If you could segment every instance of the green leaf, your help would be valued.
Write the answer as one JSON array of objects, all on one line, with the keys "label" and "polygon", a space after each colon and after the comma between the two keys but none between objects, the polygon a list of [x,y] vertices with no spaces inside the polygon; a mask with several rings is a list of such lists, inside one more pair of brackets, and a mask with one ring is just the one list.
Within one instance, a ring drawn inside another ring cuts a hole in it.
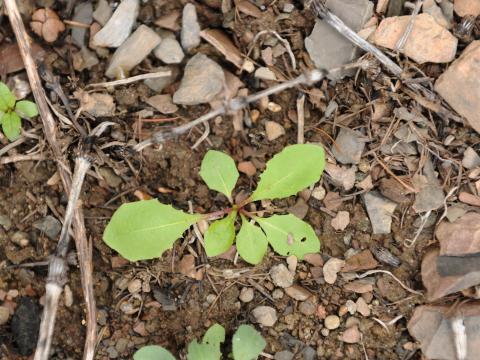
[{"label": "green leaf", "polygon": [[276,252],[283,256],[294,255],[301,261],[306,254],[315,253],[320,250],[320,242],[312,227],[307,223],[301,220],[292,214],[286,215],[277,215],[267,218],[255,218],[266,234],[268,241]]},{"label": "green leaf", "polygon": [[200,343],[195,340],[188,345],[188,349],[187,360],[221,360],[221,353],[219,349],[211,345]]},{"label": "green leaf", "polygon": [[252,224],[242,215],[242,226],[236,238],[236,246],[239,253],[242,258],[247,262],[251,264],[255,265],[261,262],[267,250],[268,242],[266,237],[262,230],[258,227]]},{"label": "green leaf", "polygon": [[103,234],[103,238],[106,243],[128,260],[133,261],[150,259],[160,257],[166,249],[170,249],[175,241],[182,236],[183,232],[200,219],[202,215],[196,214],[188,214],[173,208],[172,206],[163,204],[155,200],[140,201],[121,205],[113,215]]},{"label": "green leaf", "polygon": [[13,112],[8,112],[3,115],[1,124],[3,132],[7,138],[11,141],[17,139],[20,134],[21,126],[21,120],[19,116],[15,113]]},{"label": "green leaf", "polygon": [[22,118],[32,118],[38,115],[38,110],[36,104],[30,101],[24,100],[20,100],[22,101],[18,101],[15,105],[15,112]]},{"label": "green leaf", "polygon": [[207,331],[204,336],[201,344],[196,341],[191,342],[188,347],[188,351],[187,360],[220,360],[222,355],[220,349],[220,344],[224,342],[225,338],[225,329],[220,325],[214,323]]},{"label": "green leaf", "polygon": [[136,351],[132,358],[135,360],[175,360],[174,356],[170,352],[164,348],[160,346],[154,345],[149,345],[151,346],[146,346]]},{"label": "green leaf", "polygon": [[202,161],[200,175],[210,189],[218,191],[224,194],[231,200],[231,193],[238,179],[239,175],[233,159],[227,155],[221,152],[213,150],[209,150]]},{"label": "green leaf", "polygon": [[0,83],[0,111],[5,112],[6,112],[13,109],[16,101],[15,97],[8,87],[7,87],[5,83],[1,82]]},{"label": "green leaf", "polygon": [[324,169],[325,163],[325,157],[323,148],[319,145],[307,144],[298,144],[285,147],[282,151],[274,156],[266,165],[266,169],[262,174],[260,180],[256,189],[251,196],[252,201],[267,199],[284,198],[293,195],[318,181]]},{"label": "green leaf", "polygon": [[217,256],[225,252],[232,246],[235,236],[235,230],[234,225],[237,213],[236,211],[232,211],[228,216],[220,220],[216,220],[210,225],[205,234],[205,249],[208,256]]},{"label": "green leaf", "polygon": [[253,360],[257,359],[260,354],[266,346],[266,343],[262,336],[252,326],[246,325],[241,325],[237,330],[234,335],[232,340],[232,344],[233,356],[235,360]]},{"label": "green leaf", "polygon": [[[218,324],[213,324],[207,331],[204,335],[202,343],[207,344],[214,345],[220,348],[220,344],[224,342],[225,340],[225,330],[222,326]],[[219,356],[221,355],[219,351]]]}]

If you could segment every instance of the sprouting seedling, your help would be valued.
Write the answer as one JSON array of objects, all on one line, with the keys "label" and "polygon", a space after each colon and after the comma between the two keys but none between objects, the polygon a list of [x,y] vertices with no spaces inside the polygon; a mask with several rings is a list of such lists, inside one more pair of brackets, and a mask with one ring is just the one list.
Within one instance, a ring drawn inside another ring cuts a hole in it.
[{"label": "sprouting seedling", "polygon": [[[104,233],[104,241],[123,256],[131,261],[144,260],[160,257],[164,251],[171,248],[176,240],[192,225],[200,220],[224,216],[211,224],[205,234],[205,249],[208,256],[217,256],[227,251],[234,244],[236,236],[236,247],[240,256],[251,265],[260,263],[270,244],[274,251],[283,256],[294,255],[301,260],[306,254],[318,252],[320,248],[320,242],[313,229],[309,224],[291,214],[283,215],[275,215],[264,218],[248,211],[245,206],[255,201],[285,198],[296,194],[319,180],[324,168],[325,160],[324,151],[321,146],[312,144],[299,144],[286,147],[267,162],[266,169],[261,176],[256,189],[248,198],[238,203],[233,202],[232,192],[238,179],[239,175],[233,159],[224,153],[213,150],[208,151],[201,164],[200,175],[210,189],[218,191],[225,195],[231,203],[230,207],[208,214],[188,214],[155,200],[139,201],[122,205],[113,215]],[[235,225],[239,217],[241,222],[240,230],[235,237]]]},{"label": "sprouting seedling", "polygon": [[20,134],[21,124],[21,118],[31,118],[38,115],[38,112],[36,104],[30,101],[26,100],[17,101],[14,95],[4,82],[0,82],[0,122],[4,135],[11,141],[17,139]]},{"label": "sprouting seedling", "polygon": [[[246,325],[241,325],[234,334],[232,340],[232,354],[234,360],[256,360],[265,347],[266,343],[262,336],[252,326]],[[221,325],[215,324],[208,329],[200,343],[195,340],[190,343],[188,347],[187,360],[220,360],[222,356],[220,348],[221,343],[225,342],[225,330]],[[150,345],[142,348],[135,353],[133,357],[134,360],[175,360],[175,358],[169,351],[162,347],[157,345]]]}]

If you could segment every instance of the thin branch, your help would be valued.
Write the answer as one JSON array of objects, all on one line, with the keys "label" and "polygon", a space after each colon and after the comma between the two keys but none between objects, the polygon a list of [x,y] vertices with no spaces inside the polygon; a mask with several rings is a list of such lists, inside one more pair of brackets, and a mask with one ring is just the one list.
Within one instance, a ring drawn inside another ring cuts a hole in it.
[{"label": "thin branch", "polygon": [[297,143],[299,144],[303,144],[304,142],[304,127],[305,113],[304,109],[305,99],[305,94],[301,94],[297,99],[296,103],[297,111]]},{"label": "thin branch", "polygon": [[411,293],[422,296],[424,295],[421,292],[414,290],[403,284],[401,280],[399,279],[389,271],[385,270],[379,270],[381,269],[377,270],[371,270],[365,272],[365,273],[355,276],[359,279],[364,278],[370,275],[378,273],[382,273],[390,275],[401,287]]},{"label": "thin branch", "polygon": [[168,139],[170,139],[185,133],[194,127],[218,116],[224,114],[232,114],[244,108],[249,104],[260,100],[260,99],[299,85],[311,85],[323,79],[327,74],[327,72],[321,70],[316,69],[307,71],[303,74],[293,79],[276,85],[251,95],[244,97],[238,97],[225,101],[223,105],[200,117],[186,124],[174,128],[168,131],[161,131],[154,134],[148,139],[141,142],[134,147],[134,150],[139,151],[149,146],[161,143]]},{"label": "thin branch", "polygon": [[[316,15],[336,30],[343,36],[355,45],[365,51],[370,53],[394,75],[400,79],[402,79],[403,69],[376,47],[361,37],[354,31],[346,25],[343,21],[330,11],[328,9],[320,0],[308,0],[306,5],[310,7]],[[421,92],[428,95],[432,99],[436,98],[436,95],[420,84],[414,83],[406,83],[404,84],[413,90]],[[444,111],[448,114],[448,109]]]},{"label": "thin branch", "polygon": [[[70,194],[71,182],[70,169],[65,164],[65,158],[61,148],[57,139],[57,134],[56,123],[50,111],[48,106],[34,59],[31,53],[31,46],[32,42],[27,33],[21,17],[15,0],[4,0],[4,6],[7,11],[11,26],[16,38],[29,80],[30,84],[42,121],[46,138],[52,150],[53,156],[57,164],[59,174],[66,192]],[[88,247],[82,209],[78,208],[74,212],[73,229],[80,269],[81,281],[85,300],[87,307],[86,336],[83,358],[85,360],[91,360],[94,356],[97,329],[96,316],[96,307],[93,292],[91,248]]]},{"label": "thin branch", "polygon": [[124,79],[107,82],[97,83],[87,85],[86,88],[105,87],[112,87],[120,85],[124,85],[138,81],[154,78],[167,77],[171,76],[171,71],[159,71],[161,72],[148,73],[135,76]]},{"label": "thin branch", "polygon": [[71,225],[85,176],[91,164],[91,159],[80,155],[76,160],[75,169],[69,199],[61,232],[55,255],[50,260],[49,269],[46,287],[46,298],[44,310],[42,316],[38,341],[34,359],[37,360],[47,360],[49,357],[59,299],[62,292],[63,287],[67,281],[67,274],[68,268],[67,261],[67,255],[70,237],[69,236],[70,225]]},{"label": "thin branch", "polygon": [[406,29],[404,33],[395,46],[395,51],[400,51],[404,49],[405,44],[413,29],[416,17],[419,12],[421,7],[422,7],[423,1],[421,0],[417,0],[413,11],[410,18]]}]

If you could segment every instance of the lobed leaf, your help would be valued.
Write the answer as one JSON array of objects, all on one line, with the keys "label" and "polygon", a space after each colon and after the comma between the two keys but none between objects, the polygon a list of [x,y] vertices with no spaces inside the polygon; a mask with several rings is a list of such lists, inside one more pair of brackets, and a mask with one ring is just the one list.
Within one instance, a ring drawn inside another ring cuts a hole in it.
[{"label": "lobed leaf", "polygon": [[152,345],[143,347],[134,353],[133,360],[175,360],[174,356],[170,352],[164,348],[160,346],[156,345]]},{"label": "lobed leaf", "polygon": [[301,261],[306,254],[318,252],[320,249],[320,242],[312,227],[307,223],[301,220],[292,214],[286,215],[277,215],[267,218],[255,218],[266,234],[267,240],[276,252],[283,256],[294,255]]},{"label": "lobed leaf", "polygon": [[19,116],[14,112],[8,112],[4,114],[3,114],[1,123],[2,127],[2,130],[6,137],[11,141],[15,140],[19,137],[21,128],[21,120]]},{"label": "lobed leaf", "polygon": [[234,335],[232,340],[232,344],[233,356],[235,360],[256,360],[267,344],[258,331],[255,330],[252,326],[246,325],[241,325],[237,330]]},{"label": "lobed leaf", "polygon": [[38,115],[38,110],[36,104],[30,101],[24,100],[20,100],[22,101],[18,101],[15,105],[15,112],[22,118],[32,118]]},{"label": "lobed leaf", "polygon": [[210,189],[218,191],[226,195],[231,201],[231,194],[239,176],[239,174],[234,161],[231,157],[219,151],[209,150],[202,161],[200,175]]},{"label": "lobed leaf", "polygon": [[249,263],[255,265],[261,262],[268,248],[268,242],[266,237],[262,230],[259,227],[252,224],[242,215],[242,226],[236,238],[236,243],[237,251],[244,260]]},{"label": "lobed leaf", "polygon": [[113,215],[103,234],[103,238],[107,245],[114,249],[127,259],[131,261],[143,260],[157,258],[161,256],[165,250],[170,249],[178,238],[182,236],[183,232],[200,219],[202,215],[194,214],[188,214],[173,208],[172,206],[163,204],[155,200],[139,201],[121,205]]},{"label": "lobed leaf", "polygon": [[217,256],[225,252],[232,246],[235,236],[235,230],[234,225],[237,213],[236,211],[232,211],[228,216],[220,220],[216,220],[210,225],[205,234],[205,249],[208,256]]},{"label": "lobed leaf", "polygon": [[15,97],[8,87],[7,87],[5,83],[1,82],[0,83],[0,111],[4,112],[8,112],[8,111],[13,109],[16,101]]},{"label": "lobed leaf", "polygon": [[261,175],[260,180],[256,189],[251,196],[252,201],[267,199],[284,198],[293,195],[318,181],[324,169],[325,163],[325,157],[323,148],[321,146],[312,144],[298,144],[285,147],[282,151],[274,156],[266,165],[266,169]]}]

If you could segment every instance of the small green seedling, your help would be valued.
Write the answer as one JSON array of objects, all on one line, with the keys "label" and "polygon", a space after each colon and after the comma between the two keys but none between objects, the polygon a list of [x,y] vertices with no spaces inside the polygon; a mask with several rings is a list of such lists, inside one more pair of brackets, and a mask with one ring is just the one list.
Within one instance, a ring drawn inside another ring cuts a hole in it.
[{"label": "small green seedling", "polygon": [[239,203],[233,203],[232,192],[239,176],[234,160],[222,152],[211,150],[206,153],[201,165],[200,175],[210,189],[223,193],[230,200],[231,207],[209,214],[188,214],[154,200],[140,201],[122,205],[114,214],[104,232],[104,240],[108,245],[130,261],[144,260],[160,257],[165,250],[172,248],[174,242],[193,224],[202,219],[225,216],[211,224],[205,234],[205,249],[208,256],[216,256],[228,251],[235,241],[235,224],[239,215],[242,224],[236,238],[236,245],[239,255],[250,264],[259,264],[267,250],[269,243],[277,254],[285,256],[294,255],[301,261],[306,254],[318,252],[320,248],[320,242],[312,227],[292,214],[278,215],[262,218],[248,211],[245,206],[254,201],[285,198],[296,194],[319,180],[324,168],[325,160],[323,147],[312,144],[299,144],[286,147],[266,163],[266,169],[261,176],[256,189],[247,199]]},{"label": "small green seedling", "polygon": [[[232,341],[232,354],[234,360],[256,360],[266,345],[266,343],[262,336],[252,326],[246,325],[241,325],[234,334]],[[221,325],[215,324],[208,329],[200,343],[195,340],[188,345],[187,360],[217,360],[221,359],[222,355],[220,348],[221,343],[225,342],[225,330]],[[162,347],[157,345],[150,345],[142,348],[135,353],[133,357],[134,360],[175,360],[175,358],[169,351]]]},{"label": "small green seedling", "polygon": [[2,82],[0,82],[0,122],[4,135],[11,141],[17,139],[20,134],[21,124],[21,118],[31,118],[38,115],[38,112],[36,104],[30,101],[24,100],[18,101],[6,85]]}]

